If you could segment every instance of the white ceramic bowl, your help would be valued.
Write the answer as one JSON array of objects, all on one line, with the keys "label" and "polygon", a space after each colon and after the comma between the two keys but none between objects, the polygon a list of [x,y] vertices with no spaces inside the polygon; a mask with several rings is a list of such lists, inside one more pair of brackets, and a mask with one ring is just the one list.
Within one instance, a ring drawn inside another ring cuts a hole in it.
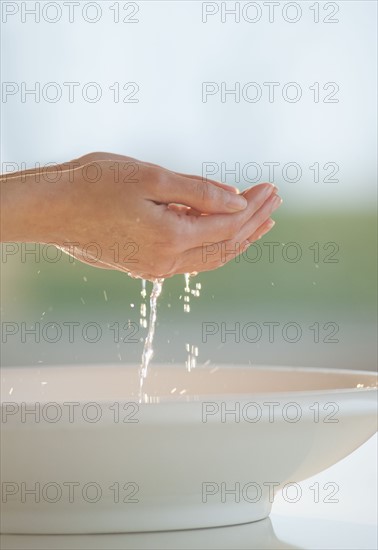
[{"label": "white ceramic bowl", "polygon": [[377,378],[373,372],[302,368],[239,366],[200,367],[187,374],[185,367],[152,365],[145,386],[148,402],[138,403],[138,369],[134,366],[97,366],[32,367],[3,368],[1,372],[2,423],[1,472],[2,481],[1,528],[2,533],[110,533],[197,528],[237,524],[259,520],[269,515],[275,492],[287,483],[296,483],[325,469],[349,454],[376,432]]}]

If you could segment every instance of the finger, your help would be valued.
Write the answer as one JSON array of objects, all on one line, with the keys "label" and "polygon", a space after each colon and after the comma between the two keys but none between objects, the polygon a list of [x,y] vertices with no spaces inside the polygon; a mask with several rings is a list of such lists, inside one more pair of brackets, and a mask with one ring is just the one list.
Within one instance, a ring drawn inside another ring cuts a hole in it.
[{"label": "finger", "polygon": [[239,243],[243,243],[249,239],[249,237],[255,233],[261,225],[267,222],[273,212],[279,208],[282,203],[282,198],[275,193],[273,193],[269,199],[265,202],[252,218],[247,221],[240,230],[237,234],[234,239]]},{"label": "finger", "polygon": [[[182,219],[182,225],[179,229],[183,236],[183,250],[193,249],[199,247],[205,243],[210,244],[232,239],[240,230],[240,229],[249,219],[253,217],[273,192],[273,186],[269,184],[261,184],[251,189],[247,196],[248,202],[247,208],[243,212],[228,214],[214,214],[210,216],[188,216]],[[254,232],[250,231],[247,236]],[[266,220],[262,220],[261,223]]]},{"label": "finger", "polygon": [[203,178],[202,176],[190,175],[177,172],[175,172],[177,175],[190,178],[193,179],[199,180],[213,184],[223,189],[230,191],[234,193],[239,193],[239,189],[234,186],[232,186],[207,178]]},{"label": "finger", "polygon": [[247,200],[241,195],[221,188],[199,179],[180,176],[168,173],[163,173],[160,179],[152,185],[148,187],[147,198],[162,203],[177,203],[189,206],[201,212],[216,214],[236,212],[244,210],[247,206]]},{"label": "finger", "polygon": [[[162,168],[157,165],[143,161],[138,161],[132,157],[128,157],[123,155],[112,153],[100,152],[102,153],[91,153],[83,156],[75,160],[80,166],[89,163],[93,161],[106,160],[112,160],[122,162],[138,162],[146,166],[157,168]],[[208,179],[209,178],[204,179],[202,176],[192,175],[171,171],[172,173],[180,176],[203,181],[206,181],[215,185],[225,190],[230,191],[234,193],[239,193],[239,190],[235,186],[231,186],[217,181]]]},{"label": "finger", "polygon": [[254,233],[247,238],[247,247],[254,242],[260,239],[274,227],[275,223],[275,221],[270,218],[264,222]]},{"label": "finger", "polygon": [[[122,162],[138,162],[146,166],[157,168],[162,168],[155,164],[142,161],[138,161],[137,159],[123,155],[114,153],[102,152],[94,152],[96,153],[91,153],[78,158],[71,162],[78,163],[79,166],[95,161],[104,160],[112,160]],[[203,181],[206,181],[226,190],[235,193],[239,193],[239,190],[234,186],[232,186],[213,180],[207,178],[205,179],[201,176],[187,174],[171,171],[171,172],[180,176]]]},{"label": "finger", "polygon": [[190,268],[191,271],[206,271],[223,265],[245,251],[247,238],[258,232],[260,227],[262,232],[267,229],[270,214],[282,204],[282,199],[273,193],[271,198],[267,200],[264,204],[250,220],[231,238],[223,241],[203,242],[201,246],[185,251],[182,255],[182,260],[179,265],[179,273],[185,272],[184,269]]},{"label": "finger", "polygon": [[[146,166],[161,169],[161,167],[157,165],[143,161],[138,161],[132,157],[128,157],[123,155],[112,153],[100,152],[102,153],[91,153],[83,156],[70,162],[74,162],[81,166],[95,161],[104,160],[111,160],[121,162],[137,162]],[[168,171],[179,176],[202,181],[208,182],[217,186],[227,191],[237,194],[239,191],[235,186],[231,186],[217,181],[208,179],[208,178],[205,179],[200,176],[194,175],[190,175],[172,171]]]},{"label": "finger", "polygon": [[190,207],[185,206],[183,205],[179,205],[172,203],[167,206],[168,209],[178,213],[181,213],[186,215],[195,216],[200,216],[201,214],[202,213]]}]

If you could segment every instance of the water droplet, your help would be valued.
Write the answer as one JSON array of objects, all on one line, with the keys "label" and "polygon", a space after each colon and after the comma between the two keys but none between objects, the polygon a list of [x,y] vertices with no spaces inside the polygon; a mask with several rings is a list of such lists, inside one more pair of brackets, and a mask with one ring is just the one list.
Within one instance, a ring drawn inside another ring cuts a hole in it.
[{"label": "water droplet", "polygon": [[198,351],[198,347],[187,343],[186,346],[186,350],[188,354],[187,359],[185,363],[188,371],[189,372],[196,367],[197,363]]},{"label": "water droplet", "polygon": [[141,280],[142,286],[141,295],[143,299],[145,299],[147,295],[146,288],[146,280],[144,279]]},{"label": "water droplet", "polygon": [[184,276],[185,282],[184,292],[185,290],[184,303],[184,312],[189,313],[190,311],[190,295],[191,291],[190,286],[190,274],[185,272]]},{"label": "water droplet", "polygon": [[185,273],[184,275],[185,281],[185,292],[190,292],[190,275],[189,273]]}]

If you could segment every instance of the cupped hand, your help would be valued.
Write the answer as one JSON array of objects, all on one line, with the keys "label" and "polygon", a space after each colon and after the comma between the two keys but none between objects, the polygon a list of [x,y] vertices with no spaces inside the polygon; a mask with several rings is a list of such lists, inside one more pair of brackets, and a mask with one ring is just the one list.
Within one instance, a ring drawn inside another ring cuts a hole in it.
[{"label": "cupped hand", "polygon": [[127,157],[106,153],[93,153],[59,167],[67,177],[62,188],[64,205],[65,221],[55,233],[55,239],[57,246],[74,257],[93,266],[127,272],[132,276],[150,279],[171,277],[176,274],[206,271],[216,269],[243,252],[250,243],[258,239],[273,227],[274,223],[270,217],[282,202],[272,184],[258,184],[239,195],[235,188],[213,181],[203,181],[202,177],[177,173],[158,166]]}]

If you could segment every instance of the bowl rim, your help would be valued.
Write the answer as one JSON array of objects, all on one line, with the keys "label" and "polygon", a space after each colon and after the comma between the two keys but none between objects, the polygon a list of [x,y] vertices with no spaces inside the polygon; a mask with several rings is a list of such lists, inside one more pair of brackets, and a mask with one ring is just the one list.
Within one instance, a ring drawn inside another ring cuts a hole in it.
[{"label": "bowl rim", "polygon": [[[252,400],[256,403],[268,398],[279,400],[294,398],[322,397],[326,398],[332,395],[337,395],[377,393],[378,385],[359,388],[358,387],[338,388],[297,390],[277,391],[227,393],[175,394],[156,396],[150,396],[148,400],[139,401],[139,395],[125,394],[124,399],[110,398],[95,398],[96,403],[103,404],[111,403],[116,400],[123,403],[138,402],[140,407],[160,406],[164,404],[189,403],[201,403],[210,401],[229,402],[247,402]],[[294,373],[299,372],[348,375],[373,376],[378,376],[376,371],[319,367],[303,367],[299,366],[238,364],[223,363],[210,365],[198,365],[195,370],[210,371],[214,369],[252,369],[272,372],[281,371]],[[136,363],[119,364],[115,363],[85,363],[83,364],[69,365],[61,364],[57,365],[19,366],[4,366],[0,368],[0,377],[3,378],[3,372],[16,372],[20,370],[31,369],[39,370],[59,368],[64,369],[89,368],[115,367],[120,370],[127,368],[136,368],[140,365]],[[170,363],[154,363],[149,372],[150,377],[153,373],[152,369],[163,367],[179,368]],[[39,402],[51,402],[47,396],[39,396]],[[11,402],[32,403],[36,401],[15,400]],[[53,401],[59,403],[68,400],[63,397]],[[1,399],[1,406],[12,401]],[[78,402],[87,402],[89,399],[82,399]]]}]

